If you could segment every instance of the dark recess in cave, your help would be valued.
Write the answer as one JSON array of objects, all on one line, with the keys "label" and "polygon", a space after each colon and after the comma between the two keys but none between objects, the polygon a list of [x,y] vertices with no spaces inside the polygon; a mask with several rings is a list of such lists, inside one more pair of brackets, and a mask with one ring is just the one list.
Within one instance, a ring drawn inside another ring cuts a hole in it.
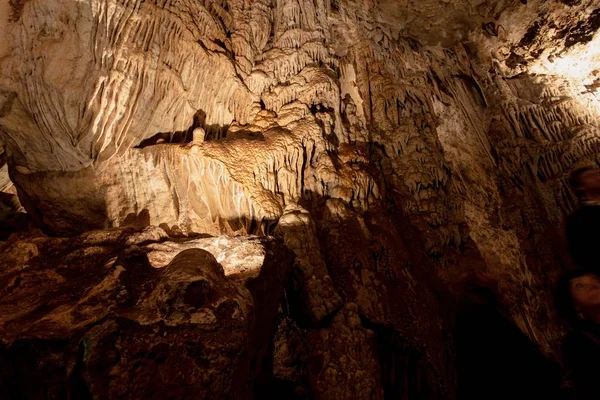
[{"label": "dark recess in cave", "polygon": [[428,385],[436,379],[426,379],[436,374],[430,368],[423,354],[410,346],[404,338],[393,328],[374,323],[361,316],[362,325],[375,332],[375,341],[381,368],[381,382],[384,392],[384,400],[426,400],[439,397],[446,389],[442,387],[435,388]]},{"label": "dark recess in cave", "polygon": [[503,310],[494,293],[488,288],[477,285],[469,286],[458,305],[454,335],[456,344],[457,374],[458,381],[457,400],[465,400],[548,399],[561,399],[559,386],[560,380],[560,368],[558,364],[545,358],[540,351],[507,315],[509,311]]}]

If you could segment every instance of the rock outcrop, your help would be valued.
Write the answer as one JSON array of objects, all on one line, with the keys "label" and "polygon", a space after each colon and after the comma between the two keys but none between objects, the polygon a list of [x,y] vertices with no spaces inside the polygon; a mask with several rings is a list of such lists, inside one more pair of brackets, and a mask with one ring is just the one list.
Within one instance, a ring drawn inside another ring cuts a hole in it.
[{"label": "rock outcrop", "polygon": [[[75,239],[25,239],[16,254],[30,254],[37,240],[63,249],[50,258],[77,260],[99,245],[87,245],[82,232],[160,226],[138,249],[156,267],[133,284],[142,300],[139,306],[128,305],[104,323],[89,322],[84,333],[98,350],[121,335],[143,335],[142,322],[156,326],[162,307],[174,307],[168,323],[181,324],[187,318],[178,287],[190,285],[196,299],[212,287],[226,299],[237,284],[221,277],[213,260],[202,261],[203,268],[185,267],[198,235],[276,235],[295,255],[290,279],[273,284],[273,303],[286,287],[277,320],[269,350],[264,357],[252,393],[268,395],[275,387],[284,396],[327,398],[390,397],[452,399],[456,391],[452,334],[456,283],[476,270],[494,278],[511,320],[550,358],[555,358],[560,331],[549,312],[552,278],[569,263],[561,248],[560,221],[577,204],[565,181],[571,168],[599,164],[600,9],[595,1],[406,1],[304,0],[108,1],[0,0],[0,145],[6,152],[7,171],[31,220],[47,234]],[[77,375],[77,385],[96,385],[93,394],[100,397],[137,396],[125,375],[113,382],[93,382],[101,367],[83,362],[78,345],[69,344],[73,357],[59,379]],[[222,331],[236,349],[248,343],[253,321],[246,319]],[[90,290],[104,279],[121,280],[113,263],[88,269]],[[73,285],[53,267],[35,279]],[[2,254],[7,281],[20,261]],[[223,376],[209,390],[215,395],[235,378]],[[70,242],[80,243],[81,254],[67,256]],[[241,245],[229,236],[218,252]],[[201,357],[221,357],[221,349],[203,350]],[[109,296],[103,300],[105,310],[121,301]],[[177,335],[202,335],[186,325]],[[31,292],[31,307],[46,295]],[[76,297],[63,303],[72,307],[85,299]],[[115,244],[110,254],[130,254]],[[131,341],[122,347],[129,353],[139,345]],[[118,359],[109,368],[130,368]],[[0,171],[0,185],[13,186]],[[15,347],[7,335],[7,352]],[[38,357],[55,357],[57,349]],[[245,297],[241,309],[253,303]]]},{"label": "rock outcrop", "polygon": [[8,171],[8,166],[4,150],[0,145],[0,241],[5,240],[13,233],[19,231],[27,231],[30,227],[30,219],[26,214],[24,209],[21,204],[17,195],[17,190],[10,179]]},{"label": "rock outcrop", "polygon": [[251,237],[210,237],[180,240],[169,238],[161,228],[149,227],[143,231],[115,230],[90,232],[77,238],[57,239],[41,236],[12,240],[3,245],[0,266],[2,271],[0,336],[2,341],[0,352],[1,389],[4,398],[166,398],[250,398],[254,392],[253,383],[268,352],[280,298],[292,266],[292,254],[276,241]]}]

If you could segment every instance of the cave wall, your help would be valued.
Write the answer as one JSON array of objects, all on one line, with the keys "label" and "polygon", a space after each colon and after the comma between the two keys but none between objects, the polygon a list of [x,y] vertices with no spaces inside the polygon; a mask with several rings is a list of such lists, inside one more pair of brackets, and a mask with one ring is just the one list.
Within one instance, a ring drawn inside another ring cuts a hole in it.
[{"label": "cave wall", "polygon": [[[159,225],[170,235],[268,234],[277,236],[296,254],[292,282],[287,289],[275,335],[272,379],[322,398],[350,398],[364,392],[375,398],[397,392],[401,374],[411,383],[407,392],[429,398],[453,398],[454,388],[451,293],[456,282],[475,269],[497,279],[503,303],[519,328],[549,356],[555,358],[560,332],[549,310],[552,277],[568,262],[561,248],[560,222],[576,204],[564,181],[572,166],[596,163],[600,108],[595,93],[599,67],[592,62],[576,76],[565,73],[557,59],[578,60],[593,57],[597,35],[595,2],[439,2],[290,0],[145,2],[129,0],[69,2],[31,0],[4,3],[0,27],[6,38],[0,53],[0,143],[6,150],[10,175],[28,212],[49,235],[68,235],[129,225]],[[382,351],[397,355],[406,366],[390,377]]]}]

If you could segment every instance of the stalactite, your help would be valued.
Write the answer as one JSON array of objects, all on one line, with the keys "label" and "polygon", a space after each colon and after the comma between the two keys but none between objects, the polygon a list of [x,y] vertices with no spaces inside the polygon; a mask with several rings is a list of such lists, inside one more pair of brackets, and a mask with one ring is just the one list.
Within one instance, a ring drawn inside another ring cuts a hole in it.
[{"label": "stalactite", "polygon": [[[565,32],[563,39],[522,4],[444,3],[444,13],[436,2],[407,2],[402,9],[388,1],[328,0],[205,0],[159,1],[119,0],[75,2],[29,0],[7,28],[7,50],[0,49],[0,142],[10,153],[11,172],[24,197],[31,200],[49,228],[58,233],[125,225],[139,217],[171,234],[259,234],[277,232],[296,251],[299,293],[310,328],[304,332],[311,357],[338,347],[354,357],[353,376],[377,399],[384,395],[376,369],[382,365],[366,349],[369,326],[380,336],[405,337],[410,350],[426,356],[436,375],[452,382],[449,344],[431,332],[445,325],[427,277],[453,283],[473,265],[483,264],[500,280],[510,305],[520,304],[517,319],[545,351],[556,345],[556,332],[541,336],[552,324],[539,316],[544,303],[530,291],[543,280],[530,258],[548,261],[548,270],[556,270],[555,250],[533,237],[577,204],[566,186],[566,175],[576,165],[598,161],[600,125],[594,95],[548,69],[563,62],[542,65],[541,43],[553,42],[552,54],[570,53],[565,43],[573,34],[558,10],[573,19],[575,9],[590,10],[589,0],[571,8],[560,2],[547,3],[538,10]],[[318,373],[305,372],[312,391],[323,396],[335,388],[346,390],[346,378],[330,379],[348,373],[341,361],[330,359]],[[491,29],[488,21],[505,25],[509,16],[519,21],[512,30]],[[393,262],[374,261],[380,241]],[[356,352],[331,339],[337,335],[358,346]],[[389,386],[396,388],[398,376],[391,372]]]}]

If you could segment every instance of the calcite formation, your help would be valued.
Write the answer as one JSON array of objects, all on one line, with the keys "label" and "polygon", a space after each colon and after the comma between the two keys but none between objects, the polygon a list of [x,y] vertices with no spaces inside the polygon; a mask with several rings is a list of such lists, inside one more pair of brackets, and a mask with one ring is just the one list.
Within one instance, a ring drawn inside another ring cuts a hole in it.
[{"label": "calcite formation", "polygon": [[6,240],[11,233],[20,230],[27,230],[29,226],[29,219],[17,196],[17,190],[10,179],[8,171],[8,166],[4,149],[0,146],[0,240]]},{"label": "calcite formation", "polygon": [[[102,323],[68,314],[84,297],[63,300],[59,312],[42,308],[39,314],[62,321],[61,341],[85,325],[90,348],[101,349],[119,335],[145,335],[139,324],[203,324],[189,312],[178,287],[192,284],[193,299],[202,299],[212,283],[226,299],[233,287],[193,238],[211,234],[216,255],[242,246],[232,235],[274,236],[295,255],[289,279],[273,281],[271,304],[260,303],[269,316],[278,305],[277,326],[255,334],[271,346],[243,378],[253,380],[254,389],[232,395],[230,374],[212,384],[190,371],[185,384],[204,388],[207,397],[278,394],[314,398],[451,398],[455,395],[452,332],[456,282],[476,270],[494,278],[512,320],[548,357],[556,359],[560,330],[549,311],[552,279],[569,261],[561,249],[560,222],[577,204],[566,183],[569,171],[581,165],[598,165],[600,118],[600,9],[596,1],[502,1],[208,0],[150,1],[128,0],[0,0],[0,191],[18,196],[33,224],[56,239],[13,236],[9,246],[24,246],[19,252],[53,260],[31,285],[74,284],[60,273],[65,258],[83,265],[71,273],[96,275],[88,290],[103,290],[102,279],[120,280],[115,264],[84,269],[83,259],[98,249],[82,236],[155,226],[145,239],[128,239],[150,273],[139,270],[140,304]],[[128,361],[110,360],[115,376],[97,382],[103,360],[80,358],[71,343],[72,357],[59,377],[99,397],[145,397],[131,381]],[[3,335],[5,350],[14,356],[24,328],[37,326],[39,338],[52,337],[53,325],[39,325],[20,313],[13,331]],[[244,325],[214,325],[239,350],[253,326],[242,311]],[[155,332],[147,343],[123,342],[123,352],[147,351],[160,340]],[[8,282],[20,262],[12,252],[0,257]],[[195,360],[217,357],[224,366],[226,349],[203,349]],[[184,326],[173,340],[178,346],[203,329]],[[39,252],[36,240],[61,248],[53,257]],[[46,295],[29,290],[21,294],[32,306]],[[56,356],[60,346],[41,355],[28,343],[30,358]],[[256,261],[237,261],[245,275]],[[79,242],[80,253],[67,253],[66,245]],[[175,307],[169,317],[158,317],[163,307]],[[103,296],[104,309],[118,300]],[[145,364],[139,368],[147,375],[156,367]],[[135,325],[120,325],[119,318],[135,321]],[[227,274],[226,258],[216,258]],[[21,212],[15,203],[5,212]],[[156,290],[140,288],[149,281]],[[407,368],[391,368],[402,361]]]},{"label": "calcite formation", "polygon": [[224,238],[206,237],[174,241],[159,227],[149,227],[139,233],[128,230],[93,231],[68,240],[35,235],[2,245],[1,319],[0,323],[2,392],[8,398],[117,398],[164,398],[165,394],[178,398],[247,398],[253,394],[252,383],[269,348],[269,331],[273,330],[279,300],[292,266],[292,253],[276,241],[254,237]]}]

